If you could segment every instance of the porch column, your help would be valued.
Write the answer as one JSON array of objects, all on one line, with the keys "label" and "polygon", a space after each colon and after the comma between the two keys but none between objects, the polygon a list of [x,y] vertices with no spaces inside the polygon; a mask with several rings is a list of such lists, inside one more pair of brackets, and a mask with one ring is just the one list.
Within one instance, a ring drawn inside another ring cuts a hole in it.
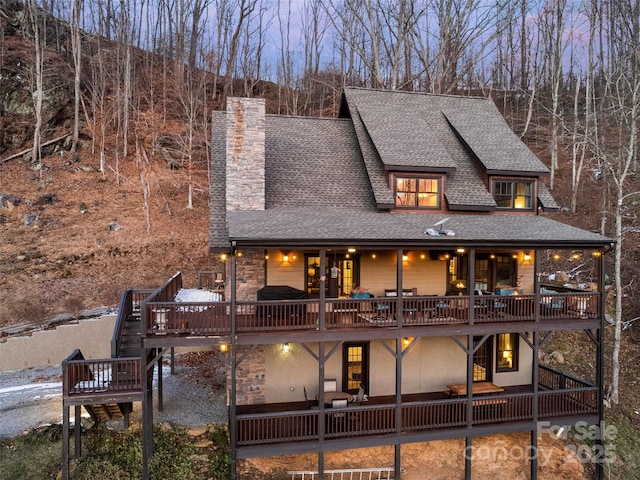
[{"label": "porch column", "polygon": [[[153,402],[152,377],[150,378],[149,372],[153,367],[153,361],[149,367],[148,359],[151,355],[152,350],[148,348],[143,348],[141,361],[142,367],[142,389],[143,393],[142,410],[142,449],[143,457],[142,480],[149,480],[149,462],[153,454]],[[146,308],[143,308],[143,325],[147,325],[145,318]]]},{"label": "porch column", "polygon": [[[396,434],[401,437],[402,434],[402,382],[402,362],[403,358],[402,343],[402,338],[399,334],[396,338],[396,402],[395,414],[396,428]],[[396,443],[394,450],[395,454],[394,469],[395,474],[394,478],[401,478],[401,448],[399,443]],[[402,298],[401,289],[397,289],[399,293],[398,298]],[[401,309],[401,304],[399,304],[397,309]]]},{"label": "porch column", "polygon": [[475,302],[474,298],[475,290],[475,249],[469,249],[468,267],[467,290],[468,299],[469,303],[468,310],[469,311],[468,316],[469,323],[470,325],[474,324],[475,310]]},{"label": "porch column", "polygon": [[534,310],[534,319],[536,323],[540,323],[540,307],[541,303],[540,296],[540,275],[541,275],[539,250],[534,250],[534,294],[535,296],[534,303],[537,307]]},{"label": "porch column", "polygon": [[230,395],[229,418],[229,433],[231,449],[230,455],[231,469],[231,480],[237,479],[237,447],[236,406],[236,380],[237,358],[236,331],[236,305],[237,299],[236,270],[237,265],[235,244],[231,251],[231,263],[230,268],[231,284],[230,293],[231,297],[230,302],[231,327],[230,342]]},{"label": "porch column", "polygon": [[403,277],[403,259],[404,249],[397,249],[397,260],[396,283],[396,309],[397,327],[400,328],[402,327],[403,319],[403,291],[402,293],[403,285],[402,279]]},{"label": "porch column", "polygon": [[[70,442],[69,427],[70,429],[69,420],[69,406],[65,404],[63,398],[63,419],[62,446],[63,444],[62,453],[62,480],[69,480],[69,446]],[[63,372],[66,372],[66,368],[63,366]],[[63,388],[63,393],[65,390]]]},{"label": "porch column", "polygon": [[[539,346],[539,335],[537,331],[532,331],[532,351],[533,355],[532,364],[532,377],[533,393],[532,406],[533,420],[536,425],[538,425],[539,412],[539,360],[538,356]],[[538,430],[536,427],[531,433],[531,437],[532,455],[530,467],[530,472],[531,480],[537,480],[538,462]],[[536,299],[539,294],[539,289],[536,285]],[[536,313],[536,321],[539,321],[539,314]],[[539,304],[538,299],[537,299],[535,304]],[[536,256],[536,264],[537,262],[537,254]],[[540,311],[537,308],[536,312]]]},{"label": "porch column", "polygon": [[472,468],[472,437],[467,436],[465,439],[465,480],[471,480]]},{"label": "porch column", "polygon": [[325,425],[325,419],[324,392],[325,362],[325,341],[319,341],[318,352],[319,377],[318,381],[319,385],[318,404],[319,409],[318,418],[318,438],[320,446],[318,453],[318,478],[324,478],[324,449]]},{"label": "porch column", "polygon": [[[598,260],[598,291],[600,295],[599,301],[600,325],[596,336],[598,341],[596,347],[596,382],[598,389],[598,416],[599,424],[597,430],[597,436],[595,446],[598,451],[604,452],[604,447],[606,439],[603,437],[604,413],[604,363],[605,303],[604,291],[605,279],[605,265],[603,252],[601,250]],[[604,478],[604,471],[603,464],[604,458],[601,458],[596,464],[596,479],[600,480]]]},{"label": "porch column", "polygon": [[326,280],[326,275],[324,274],[326,271],[326,250],[321,248],[320,253],[320,270],[319,299],[318,326],[320,331],[324,331],[326,322],[326,296],[325,292]]},{"label": "porch column", "polygon": [[[326,249],[320,249],[320,272],[319,311],[319,330],[324,332],[326,323],[326,297],[325,293],[326,277],[324,273],[326,272]],[[323,400],[324,396],[325,360],[325,342],[321,341],[318,348],[318,379],[319,391],[318,398]],[[324,401],[319,401],[318,428],[319,442],[322,446],[324,440],[325,426]],[[324,478],[324,453],[323,448],[319,448],[317,462],[319,478]]]}]

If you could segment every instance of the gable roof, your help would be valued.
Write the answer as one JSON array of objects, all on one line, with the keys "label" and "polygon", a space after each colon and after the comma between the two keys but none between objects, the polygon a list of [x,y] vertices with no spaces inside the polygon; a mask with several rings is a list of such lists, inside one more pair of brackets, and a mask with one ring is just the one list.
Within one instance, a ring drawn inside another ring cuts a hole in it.
[{"label": "gable roof", "polygon": [[[356,244],[390,248],[415,245],[424,248],[446,248],[451,245],[596,246],[611,243],[610,239],[533,214],[490,213],[496,204],[486,186],[486,170],[530,177],[544,176],[549,170],[524,146],[500,146],[498,137],[503,136],[518,144],[522,143],[512,132],[508,135],[502,129],[508,127],[491,101],[477,98],[346,89],[339,119],[265,115],[265,201],[263,210],[226,210],[226,112],[213,112],[212,117],[212,145],[210,200],[210,249],[227,250],[232,243],[248,246],[344,246]],[[409,171],[428,171],[433,168],[445,173],[444,193],[448,209],[466,211],[458,213],[389,212],[395,201],[386,176],[392,168],[403,168]],[[449,215],[447,227],[457,234],[453,237],[433,237],[424,233],[426,229]],[[545,184],[538,180],[538,203],[546,208],[558,208]],[[498,133],[481,137],[482,124],[495,128]],[[510,155],[521,170],[506,162]],[[424,129],[430,133],[418,139]]]},{"label": "gable roof", "polygon": [[[343,104],[341,115],[362,123],[362,127],[367,133],[371,148],[375,150],[385,171],[418,171],[434,173],[447,172],[444,195],[450,210],[493,210],[497,205],[487,187],[484,175],[499,175],[539,177],[548,175],[549,170],[524,144],[508,126],[492,100],[481,97],[466,97],[398,91],[373,90],[357,88],[346,88],[343,95]],[[548,209],[558,208],[549,194],[542,206]]]}]

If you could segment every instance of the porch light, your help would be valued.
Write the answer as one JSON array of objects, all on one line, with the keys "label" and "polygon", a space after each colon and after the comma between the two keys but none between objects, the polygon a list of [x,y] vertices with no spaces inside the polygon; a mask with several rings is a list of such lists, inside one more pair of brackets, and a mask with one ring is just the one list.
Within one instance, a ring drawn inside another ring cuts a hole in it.
[{"label": "porch light", "polygon": [[283,253],[282,257],[282,261],[285,262],[289,262],[289,252],[285,253]]},{"label": "porch light", "polygon": [[575,252],[572,256],[573,260],[579,260],[580,258],[580,254],[576,253]]},{"label": "porch light", "polygon": [[290,348],[289,343],[284,343],[282,347],[283,352],[285,352],[285,353],[289,352]]},{"label": "porch light", "polygon": [[228,345],[224,343],[221,343],[219,346],[219,351],[222,353],[226,353],[228,350]]},{"label": "porch light", "polygon": [[602,255],[601,251],[593,251],[592,254],[592,256],[596,257],[600,257]]},{"label": "porch light", "polygon": [[527,253],[526,252],[523,256],[523,261],[525,262],[529,262],[531,259],[531,255]]},{"label": "porch light", "polygon": [[423,253],[420,254],[420,259],[423,260],[426,258],[426,255]]},{"label": "porch light", "polygon": [[227,254],[226,253],[222,253],[220,257],[220,258],[222,261],[226,261],[227,257]]},{"label": "porch light", "polygon": [[403,337],[402,339],[402,343],[404,347],[409,346],[410,342],[411,344],[411,339],[407,337]]},{"label": "porch light", "polygon": [[371,253],[371,258],[374,259],[376,258],[376,254],[374,252],[372,255]]},{"label": "porch light", "polygon": [[350,253],[355,253],[356,251],[356,249],[352,247],[350,249],[349,247],[347,251]]},{"label": "porch light", "polygon": [[465,253],[465,249],[463,248],[457,248],[456,251],[458,253]]},{"label": "porch light", "polygon": [[554,254],[553,257],[553,259],[557,261],[560,260],[561,256],[558,254]]},{"label": "porch light", "polygon": [[407,262],[409,258],[408,255],[403,255],[402,257],[402,261],[405,262]]},{"label": "porch light", "polygon": [[235,255],[237,256],[235,257],[242,257],[243,255],[244,254],[240,251],[236,251]]}]

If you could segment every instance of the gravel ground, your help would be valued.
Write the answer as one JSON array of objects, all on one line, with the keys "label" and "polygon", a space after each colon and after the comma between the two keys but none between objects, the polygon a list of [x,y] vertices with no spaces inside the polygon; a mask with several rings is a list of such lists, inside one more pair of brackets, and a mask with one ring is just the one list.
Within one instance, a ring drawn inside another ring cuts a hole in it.
[{"label": "gravel ground", "polygon": [[[214,354],[209,353],[185,354],[176,357],[175,375],[171,375],[169,364],[163,365],[163,387],[164,411],[159,413],[157,402],[157,369],[154,381],[154,422],[167,422],[176,426],[195,427],[212,423],[228,423],[228,418],[224,385],[224,372]],[[61,380],[61,366],[52,366],[18,371],[0,372],[0,439],[12,437],[39,426],[62,422]],[[141,402],[135,402],[131,421],[141,421]],[[123,424],[122,420],[110,422],[116,428]],[[88,416],[83,409],[83,416]]]}]

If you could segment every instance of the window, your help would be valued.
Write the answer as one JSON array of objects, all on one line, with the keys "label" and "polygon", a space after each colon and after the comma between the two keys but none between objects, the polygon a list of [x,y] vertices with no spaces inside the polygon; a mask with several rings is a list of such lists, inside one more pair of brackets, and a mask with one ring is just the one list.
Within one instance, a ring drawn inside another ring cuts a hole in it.
[{"label": "window", "polygon": [[533,209],[533,181],[495,180],[493,183],[493,195],[498,207],[508,209],[524,209],[529,210]]},{"label": "window", "polygon": [[395,179],[395,204],[399,207],[430,209],[436,209],[440,208],[440,179],[433,177],[417,177],[397,176]]},{"label": "window", "polygon": [[519,341],[518,334],[512,333],[505,334],[501,334],[497,335],[496,350],[496,371],[499,372],[518,371],[518,349]]}]

